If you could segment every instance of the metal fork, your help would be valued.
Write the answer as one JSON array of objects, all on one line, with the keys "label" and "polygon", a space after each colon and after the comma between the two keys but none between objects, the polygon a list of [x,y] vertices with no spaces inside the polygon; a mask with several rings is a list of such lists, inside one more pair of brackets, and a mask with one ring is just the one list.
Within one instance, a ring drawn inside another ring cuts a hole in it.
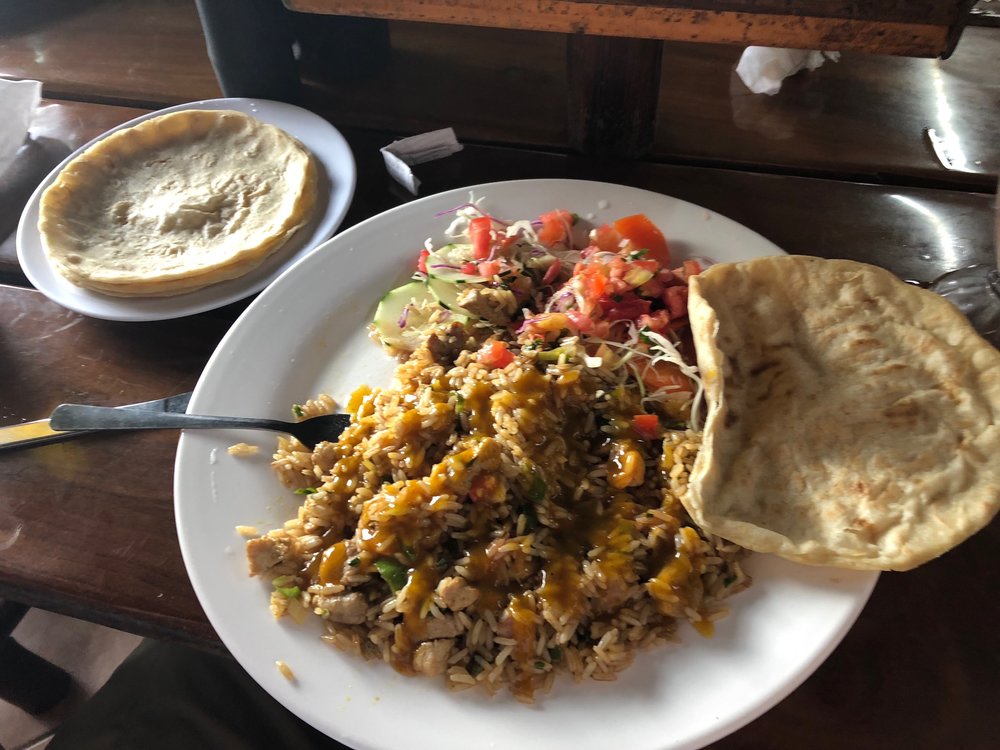
[{"label": "metal fork", "polygon": [[335,414],[319,416],[295,423],[267,419],[194,415],[183,413],[157,413],[121,410],[116,408],[71,404],[63,404],[55,408],[50,419],[50,426],[56,430],[94,430],[183,429],[259,429],[285,433],[293,436],[310,448],[323,441],[335,441],[351,421],[347,414]]}]

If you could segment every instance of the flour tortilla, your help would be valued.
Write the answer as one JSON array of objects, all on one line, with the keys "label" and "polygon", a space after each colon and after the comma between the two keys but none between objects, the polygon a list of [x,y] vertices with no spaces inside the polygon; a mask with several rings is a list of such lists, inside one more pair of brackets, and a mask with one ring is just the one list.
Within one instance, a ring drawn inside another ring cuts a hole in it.
[{"label": "flour tortilla", "polygon": [[703,447],[694,466],[686,507],[699,526],[745,547],[805,563],[857,569],[907,570],[944,553],[986,525],[1000,508],[1000,352],[979,337],[955,307],[933,293],[902,282],[884,269],[849,261],[785,255],[716,266],[691,279],[689,310],[708,407]]},{"label": "flour tortilla", "polygon": [[158,116],[110,135],[71,161],[43,194],[40,203],[39,231],[48,257],[60,274],[79,286],[115,296],[163,296],[186,292],[248,273],[286,243],[310,219],[316,200],[316,169],[310,153],[292,136],[241,112],[212,110],[189,110]]}]

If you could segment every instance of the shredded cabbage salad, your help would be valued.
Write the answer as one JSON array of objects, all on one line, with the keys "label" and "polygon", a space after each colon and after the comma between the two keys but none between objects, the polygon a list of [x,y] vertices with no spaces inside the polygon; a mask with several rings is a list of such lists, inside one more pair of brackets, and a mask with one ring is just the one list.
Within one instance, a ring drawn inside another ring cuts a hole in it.
[{"label": "shredded cabbage salad", "polygon": [[664,235],[643,213],[595,226],[564,209],[549,211],[532,220],[508,220],[491,214],[472,198],[468,202],[437,215],[452,218],[445,234],[449,242],[436,246],[429,238],[418,253],[416,272],[408,283],[389,292],[379,304],[372,331],[386,348],[398,354],[412,351],[437,328],[457,323],[478,329],[486,338],[478,360],[488,366],[502,367],[530,351],[540,363],[576,363],[599,371],[614,396],[636,412],[632,428],[652,439],[665,426],[682,422],[699,429],[703,387],[694,359],[687,314],[688,279],[702,270],[700,261],[686,260],[674,266]]}]

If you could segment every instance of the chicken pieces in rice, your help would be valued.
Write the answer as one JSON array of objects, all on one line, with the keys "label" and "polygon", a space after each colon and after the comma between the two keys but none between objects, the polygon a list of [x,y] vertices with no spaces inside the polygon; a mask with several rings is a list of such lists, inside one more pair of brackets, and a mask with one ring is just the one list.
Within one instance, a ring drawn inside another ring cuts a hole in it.
[{"label": "chicken pieces in rice", "polygon": [[496,326],[504,326],[508,324],[518,311],[519,307],[515,296],[510,290],[485,287],[471,287],[462,292],[457,299],[457,305],[463,310]]}]

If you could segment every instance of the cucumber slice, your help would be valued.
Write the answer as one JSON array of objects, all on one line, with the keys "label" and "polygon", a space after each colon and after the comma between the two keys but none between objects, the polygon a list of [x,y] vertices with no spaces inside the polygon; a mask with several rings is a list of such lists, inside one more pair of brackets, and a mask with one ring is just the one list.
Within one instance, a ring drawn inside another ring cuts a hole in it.
[{"label": "cucumber slice", "polygon": [[428,277],[427,286],[430,292],[441,306],[454,313],[460,315],[473,319],[479,319],[477,316],[462,308],[458,305],[457,300],[459,296],[468,286],[464,284],[458,284],[446,282],[436,278]]},{"label": "cucumber slice", "polygon": [[[442,306],[427,284],[421,281],[411,281],[386,293],[379,302],[373,320],[373,325],[381,340],[387,346],[412,351],[419,345],[424,335],[424,328],[435,314],[439,312]],[[452,312],[453,318],[460,322],[466,322],[466,317],[460,313]]]},{"label": "cucumber slice", "polygon": [[471,246],[450,244],[431,252],[426,259],[427,276],[449,283],[482,283],[488,281],[488,278],[477,274],[465,274],[460,267],[471,261]]}]

